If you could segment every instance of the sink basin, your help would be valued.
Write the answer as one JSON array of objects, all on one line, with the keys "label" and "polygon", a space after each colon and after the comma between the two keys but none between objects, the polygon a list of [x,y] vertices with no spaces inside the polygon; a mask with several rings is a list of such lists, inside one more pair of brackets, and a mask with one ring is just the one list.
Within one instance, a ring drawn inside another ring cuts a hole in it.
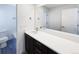
[{"label": "sink basin", "polygon": [[32,31],[32,33],[36,34],[38,32],[36,31]]},{"label": "sink basin", "polygon": [[0,48],[3,48],[7,46],[8,37],[1,37],[0,40]]}]

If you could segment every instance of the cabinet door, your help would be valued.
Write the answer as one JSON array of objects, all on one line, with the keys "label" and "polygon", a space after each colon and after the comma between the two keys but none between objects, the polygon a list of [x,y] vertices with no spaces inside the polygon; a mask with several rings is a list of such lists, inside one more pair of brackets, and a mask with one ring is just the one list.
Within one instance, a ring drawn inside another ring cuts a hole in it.
[{"label": "cabinet door", "polygon": [[33,42],[34,46],[33,47],[35,48],[35,52],[39,54],[57,54],[57,52],[56,52],[53,50],[52,50],[43,44],[39,42],[36,40],[33,41],[34,43]]},{"label": "cabinet door", "polygon": [[25,34],[25,48],[27,53],[31,53],[32,55],[33,51],[33,40],[29,35]]},{"label": "cabinet door", "polygon": [[32,41],[35,42],[33,44],[36,50],[37,52],[38,50],[38,54],[40,52],[42,54],[46,54],[47,52],[47,47],[41,43],[36,40]]},{"label": "cabinet door", "polygon": [[34,46],[33,47],[34,51],[32,52],[35,54],[42,54],[43,53],[38,47]]}]

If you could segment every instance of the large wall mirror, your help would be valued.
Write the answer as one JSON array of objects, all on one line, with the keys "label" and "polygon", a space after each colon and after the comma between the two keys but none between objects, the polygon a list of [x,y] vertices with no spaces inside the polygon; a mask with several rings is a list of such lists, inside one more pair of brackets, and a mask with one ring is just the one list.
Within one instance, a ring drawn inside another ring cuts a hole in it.
[{"label": "large wall mirror", "polygon": [[61,31],[74,34],[79,34],[79,5],[77,4],[47,4],[40,7],[44,7],[46,12],[46,28],[54,30]]}]

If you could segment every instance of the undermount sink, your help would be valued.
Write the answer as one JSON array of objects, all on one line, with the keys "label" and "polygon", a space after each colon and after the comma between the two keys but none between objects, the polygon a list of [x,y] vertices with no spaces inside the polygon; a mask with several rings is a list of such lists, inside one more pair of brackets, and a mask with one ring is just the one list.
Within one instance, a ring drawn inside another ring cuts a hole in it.
[{"label": "undermount sink", "polygon": [[3,48],[7,46],[8,37],[4,36],[6,37],[1,37],[0,40],[0,48]]}]

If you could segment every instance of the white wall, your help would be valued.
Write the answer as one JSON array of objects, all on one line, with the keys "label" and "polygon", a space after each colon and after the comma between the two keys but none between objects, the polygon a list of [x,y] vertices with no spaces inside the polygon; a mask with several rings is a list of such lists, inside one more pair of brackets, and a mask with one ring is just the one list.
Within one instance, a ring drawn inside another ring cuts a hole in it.
[{"label": "white wall", "polygon": [[[24,36],[24,32],[27,31],[31,31],[35,30],[35,26],[36,27],[40,28],[40,26],[46,26],[46,19],[45,21],[46,17],[46,13],[44,9],[45,8],[40,7],[42,8],[40,8],[33,4],[34,5],[30,4],[22,4],[20,5],[21,4],[17,5],[17,53],[21,53],[25,51],[25,47]],[[40,20],[37,19],[40,18]],[[30,18],[31,16],[31,20]]]},{"label": "white wall", "polygon": [[0,5],[0,31],[7,30],[11,31],[12,33],[16,31],[16,6],[10,5]]},{"label": "white wall", "polygon": [[36,28],[37,26],[40,30],[40,27],[46,27],[46,8],[42,7],[37,5],[35,9],[35,15],[36,23],[35,21]]},{"label": "white wall", "polygon": [[[25,47],[24,34],[25,31],[30,31],[34,30],[34,6],[31,4],[21,4],[17,5],[17,53],[21,53],[25,51]],[[28,18],[31,17],[31,19]]]}]

